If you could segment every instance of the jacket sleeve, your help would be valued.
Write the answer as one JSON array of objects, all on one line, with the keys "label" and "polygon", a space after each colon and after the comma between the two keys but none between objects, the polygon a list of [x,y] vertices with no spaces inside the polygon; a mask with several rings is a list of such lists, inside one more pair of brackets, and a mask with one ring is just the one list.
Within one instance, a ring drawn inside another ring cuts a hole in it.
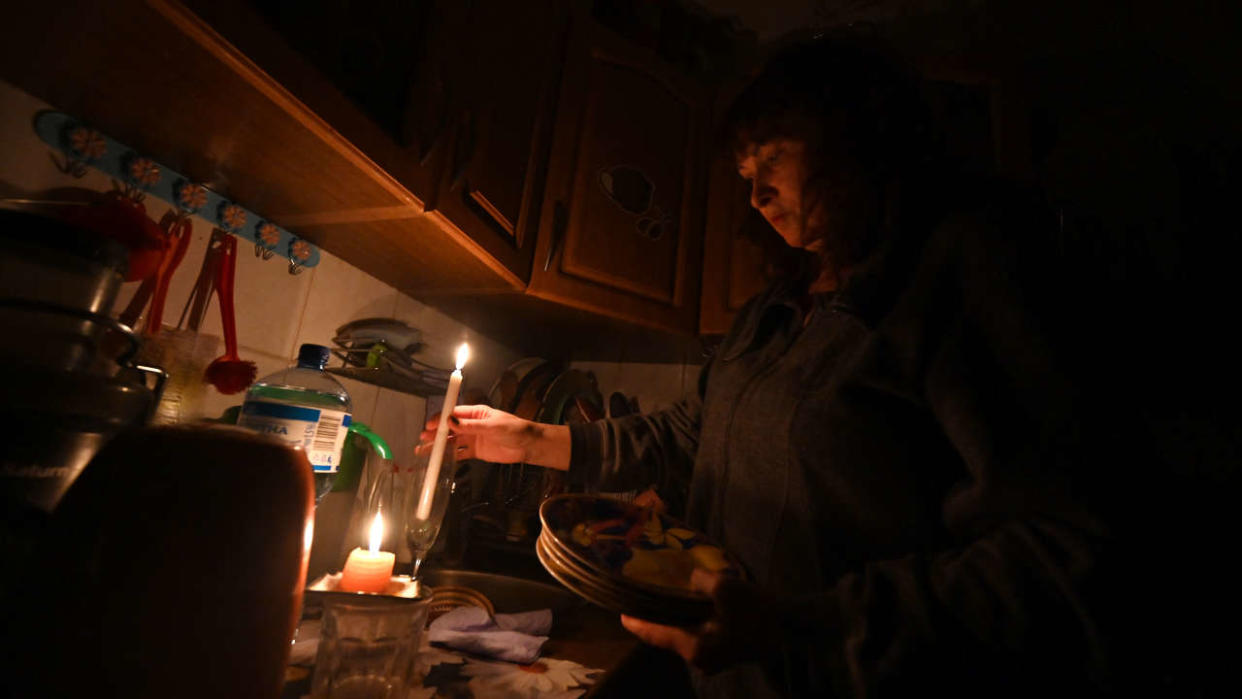
[{"label": "jacket sleeve", "polygon": [[570,425],[571,445],[570,482],[589,491],[614,491],[641,490],[653,486],[672,512],[682,512],[698,446],[703,386],[708,369],[702,369],[698,390],[668,408],[645,415],[635,415],[583,424]]},{"label": "jacket sleeve", "polygon": [[1051,342],[1057,309],[1032,294],[1029,270],[1050,284],[1058,280],[1040,249],[1039,235],[1010,230],[997,237],[993,222],[976,220],[957,223],[930,238],[910,287],[893,308],[900,332],[877,326],[877,342],[890,345],[875,355],[919,386],[926,409],[961,459],[964,474],[942,501],[943,522],[956,543],[944,549],[871,562],[843,577],[826,593],[794,601],[784,617],[793,645],[810,650],[801,656],[807,668],[785,668],[788,677],[831,684],[842,696],[911,696],[930,687],[955,688],[958,695],[1012,696],[1107,683],[1107,647],[1101,631],[1101,603],[1112,534],[1099,496],[1109,485],[1101,466],[1120,457],[1103,452],[1114,430],[1102,409],[1069,375],[1062,353]]}]

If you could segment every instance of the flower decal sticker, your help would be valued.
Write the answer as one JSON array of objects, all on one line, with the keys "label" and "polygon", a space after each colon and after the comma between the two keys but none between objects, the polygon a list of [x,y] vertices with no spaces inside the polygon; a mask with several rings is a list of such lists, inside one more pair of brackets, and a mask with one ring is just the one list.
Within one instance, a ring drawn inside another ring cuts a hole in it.
[{"label": "flower decal sticker", "polygon": [[176,188],[176,203],[179,208],[186,212],[191,213],[195,212],[202,208],[206,203],[207,195],[205,188],[198,186],[186,181],[182,181]]},{"label": "flower decal sticker", "polygon": [[160,167],[151,159],[143,157],[135,157],[130,161],[127,169],[130,179],[138,186],[144,188],[149,188],[155,185],[159,181],[161,173]]},{"label": "flower decal sticker", "polygon": [[103,156],[107,149],[106,143],[102,135],[97,131],[83,127],[77,127],[71,131],[69,138],[71,148],[76,156],[86,160],[94,160]]},{"label": "flower decal sticker", "polygon": [[276,249],[281,237],[281,232],[276,225],[269,221],[265,221],[256,226],[255,243],[255,255],[265,260],[269,259],[274,256]]},{"label": "flower decal sticker", "polygon": [[275,225],[269,222],[264,222],[259,226],[257,231],[259,239],[267,248],[274,248],[279,241],[280,235],[279,231]]},{"label": "flower decal sticker", "polygon": [[302,240],[297,240],[290,245],[290,256],[301,262],[305,262],[311,256],[311,249],[310,244]]},{"label": "flower decal sticker", "polygon": [[304,264],[311,256],[313,250],[310,244],[303,240],[295,239],[290,241],[288,249],[289,267],[289,273],[294,275],[299,274],[305,269]]},{"label": "flower decal sticker", "polygon": [[227,230],[232,231],[238,231],[245,225],[247,217],[245,212],[241,207],[234,204],[226,204],[222,206],[220,213],[220,221]]}]

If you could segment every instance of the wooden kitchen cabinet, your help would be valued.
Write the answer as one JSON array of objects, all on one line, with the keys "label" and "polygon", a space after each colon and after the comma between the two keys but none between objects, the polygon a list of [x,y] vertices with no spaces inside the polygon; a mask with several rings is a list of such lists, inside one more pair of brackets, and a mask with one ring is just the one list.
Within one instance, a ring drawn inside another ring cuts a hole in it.
[{"label": "wooden kitchen cabinet", "polygon": [[[191,11],[357,147],[416,197],[421,209],[435,201],[456,106],[451,86],[457,82],[445,69],[447,48],[457,44],[445,38],[463,30],[462,11],[443,11],[439,0],[379,0],[374,2],[273,0],[182,0]],[[397,211],[358,211],[348,222],[401,216]],[[339,214],[331,219],[296,220],[308,223],[345,222]]]},{"label": "wooden kitchen cabinet", "polygon": [[[518,4],[503,0],[387,0],[363,4],[334,0],[307,5],[289,0],[190,0],[195,11],[320,113],[324,109],[323,89],[297,89],[319,76],[346,97],[384,137],[369,139],[368,154],[416,195],[431,222],[473,242],[483,253],[513,276],[517,290],[529,277],[546,164],[548,139],[568,13],[563,0],[540,0]],[[324,116],[351,141],[367,135],[329,113]],[[308,225],[342,224],[346,221],[310,219]],[[281,53],[297,53],[299,63]]]},{"label": "wooden kitchen cabinet", "polygon": [[656,329],[692,334],[696,328],[700,276],[705,174],[704,150],[709,101],[703,88],[674,71],[648,51],[629,44],[588,20],[576,18],[567,52],[534,265],[527,294]]},{"label": "wooden kitchen cabinet", "polygon": [[[440,75],[431,64],[436,38],[444,33],[434,0],[378,0],[366,3],[332,0],[304,3],[297,0],[182,0],[186,7],[364,153],[414,195],[421,206],[435,196],[439,172],[443,165],[445,124],[449,111]],[[394,212],[359,212],[350,217],[355,220],[389,218]],[[318,225],[326,220],[308,219]]]},{"label": "wooden kitchen cabinet", "polygon": [[472,3],[454,3],[459,7],[444,9],[452,25],[445,38],[439,39],[431,64],[450,75],[455,104],[445,166],[441,172],[437,194],[431,204],[445,225],[455,226],[477,241],[485,250],[523,280],[529,279],[537,232],[568,13],[564,0],[533,0],[516,4],[508,0],[478,0]]}]

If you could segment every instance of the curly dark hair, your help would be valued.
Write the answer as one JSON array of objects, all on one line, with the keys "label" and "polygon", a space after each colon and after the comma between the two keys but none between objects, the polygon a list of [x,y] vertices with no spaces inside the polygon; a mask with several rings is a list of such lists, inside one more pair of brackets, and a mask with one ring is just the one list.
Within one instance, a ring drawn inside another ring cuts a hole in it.
[{"label": "curly dark hair", "polygon": [[[803,221],[818,205],[826,208],[832,223],[820,233],[824,244],[813,268],[826,263],[834,273],[862,262],[898,226],[913,200],[913,181],[924,179],[936,157],[918,77],[878,43],[859,36],[830,36],[788,46],[773,54],[757,77],[738,96],[724,118],[722,138],[735,155],[743,155],[748,147],[781,137],[803,140],[807,145],[809,176],[803,187]],[[808,274],[807,254],[787,253],[781,265],[785,274]]]}]

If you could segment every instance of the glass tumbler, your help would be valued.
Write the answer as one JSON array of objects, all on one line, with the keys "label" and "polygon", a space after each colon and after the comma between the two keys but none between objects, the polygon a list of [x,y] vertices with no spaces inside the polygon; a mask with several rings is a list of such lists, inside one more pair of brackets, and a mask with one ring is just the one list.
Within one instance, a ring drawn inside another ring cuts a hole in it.
[{"label": "glass tumbler", "polygon": [[[417,579],[420,567],[435,543],[439,533],[453,488],[456,465],[456,437],[450,434],[444,452],[442,462],[433,482],[429,482],[429,462],[432,444],[423,444],[416,448],[412,471],[406,487],[403,509],[405,541],[411,552],[413,566],[411,576]],[[431,508],[425,517],[420,517],[418,510],[424,487],[432,488]]]},{"label": "glass tumbler", "polygon": [[311,699],[405,699],[429,610],[430,598],[404,599],[380,596],[359,596],[356,600],[329,599],[325,601],[319,645],[311,689]]}]

